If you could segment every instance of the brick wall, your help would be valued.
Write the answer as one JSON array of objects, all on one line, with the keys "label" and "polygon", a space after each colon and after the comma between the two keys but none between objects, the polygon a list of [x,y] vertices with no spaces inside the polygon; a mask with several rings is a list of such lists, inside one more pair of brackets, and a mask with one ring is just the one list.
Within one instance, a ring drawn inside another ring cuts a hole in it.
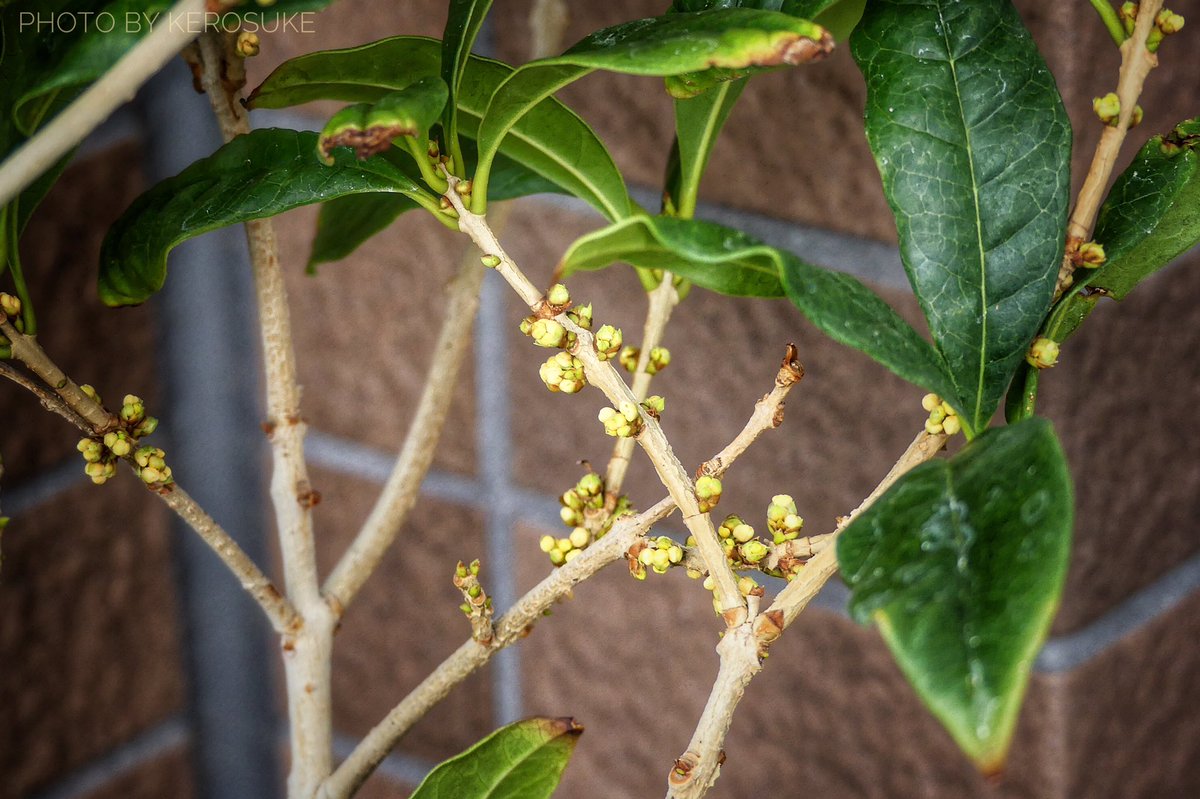
[{"label": "brick wall", "polygon": [[[992,786],[978,778],[914,697],[875,632],[849,622],[838,584],[782,638],[739,710],[715,798],[810,793],[830,797],[1182,797],[1200,794],[1197,667],[1200,485],[1196,311],[1190,290],[1200,288],[1195,252],[1122,303],[1101,307],[1044,382],[1042,410],[1056,422],[1077,480],[1079,525],[1063,606],[1034,676],[1005,780]],[[228,579],[175,580],[164,513],[124,478],[100,490],[81,484],[70,432],[7,384],[0,387],[6,512],[13,510],[0,587],[0,797],[178,796],[258,796],[213,791],[211,773],[228,756],[212,744],[222,727],[283,732],[277,715],[261,709],[214,722],[208,685],[230,664],[189,655],[205,625],[237,625],[255,612]],[[455,560],[483,556],[489,586],[502,608],[548,569],[535,540],[558,527],[555,496],[576,479],[579,459],[604,462],[610,441],[597,433],[595,397],[550,395],[535,378],[539,356],[516,331],[519,306],[490,274],[472,355],[434,471],[396,547],[351,609],[337,640],[335,694],[338,745],[343,752],[468,633],[448,578]],[[706,594],[676,573],[635,583],[616,566],[585,584],[526,640],[458,689],[408,736],[364,791],[365,797],[402,796],[429,764],[457,752],[502,722],[533,713],[574,714],[588,727],[560,793],[564,798],[654,796],[698,716],[716,667],[714,623]],[[728,475],[724,509],[757,514],[772,494],[787,490],[820,530],[867,494],[923,420],[914,390],[866,358],[825,340],[786,302],[749,302],[693,291],[667,329],[674,364],[654,384],[671,402],[664,424],[684,464],[696,464],[729,440],[767,385],[786,341],[797,341],[809,375],[793,395],[784,427],[760,441]],[[315,484],[324,497],[317,516],[321,564],[327,569],[362,520],[406,431],[440,322],[442,289],[466,250],[465,241],[414,214],[315,278],[302,274],[316,211],[302,208],[278,221],[293,307]],[[920,319],[893,248],[895,234],[861,130],[862,81],[844,50],[823,64],[756,78],[734,113],[704,186],[702,212],[824,262],[869,276],[910,321]],[[38,217],[26,246],[42,307],[64,309],[45,322],[44,343],[69,369],[111,395],[136,390],[173,409],[197,387],[177,341],[202,334],[206,349],[229,345],[240,386],[254,385],[245,338],[226,325],[191,335],[193,320],[149,308],[103,313],[92,298],[95,255],[104,227],[144,184],[139,160],[155,175],[178,141],[163,134],[174,113],[147,114],[119,148],[96,152],[70,171]],[[599,132],[632,182],[654,196],[671,136],[670,102],[649,80],[595,74],[562,94]],[[1111,89],[1117,62],[1101,27],[1091,19],[1072,32],[1085,4],[1018,2],[1055,72],[1076,126],[1076,174],[1081,175],[1100,129],[1090,118],[1090,98]],[[316,35],[269,39],[252,67],[260,77],[286,56],[401,33],[440,35],[442,0],[343,0],[318,18]],[[600,221],[576,203],[535,197],[518,204],[500,236],[536,282],[546,282],[561,250]],[[1161,130],[1193,112],[1200,79],[1171,41],[1169,66],[1150,80],[1143,131]],[[573,281],[572,295],[594,301],[597,318],[637,331],[646,301],[632,274],[617,268]],[[483,46],[508,60],[524,52],[528,0],[498,2]],[[571,41],[605,24],[658,12],[658,1],[572,2]],[[167,286],[225,263],[217,244],[195,242]],[[215,471],[260,461],[257,439],[194,459]],[[628,481],[635,501],[645,506],[661,495],[652,471],[638,458]],[[321,108],[257,121],[317,126]],[[250,676],[261,689],[276,678],[269,662]],[[268,525],[250,521],[242,532],[263,544]],[[253,427],[255,409],[242,407],[230,422]],[[180,445],[202,437],[175,420]],[[197,465],[180,482],[207,478]]]}]

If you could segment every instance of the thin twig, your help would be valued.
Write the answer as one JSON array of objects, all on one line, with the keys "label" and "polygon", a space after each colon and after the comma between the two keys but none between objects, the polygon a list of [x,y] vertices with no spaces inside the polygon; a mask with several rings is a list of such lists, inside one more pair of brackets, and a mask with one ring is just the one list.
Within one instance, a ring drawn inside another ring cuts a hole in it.
[{"label": "thin twig", "polygon": [[[186,522],[226,565],[249,594],[257,601],[277,632],[284,633],[294,628],[297,618],[295,609],[231,536],[175,482],[168,487],[152,491]],[[46,374],[57,376],[61,382],[57,398],[48,388],[39,386],[26,378],[16,381],[34,392],[43,402],[61,402],[68,412],[53,408],[86,435],[97,436],[119,427],[119,419],[74,385],[33,339],[17,332],[5,319],[0,318],[0,330],[13,344],[14,357],[24,363],[40,377]],[[136,473],[138,468],[132,454],[124,459]],[[0,372],[11,379],[14,371],[5,365]],[[74,386],[74,390],[66,391],[67,386]]]},{"label": "thin twig", "polygon": [[[667,799],[700,799],[716,781],[724,758],[723,744],[737,706],[751,679],[761,669],[762,655],[807,605],[836,571],[837,564],[835,543],[831,538],[822,550],[806,563],[799,573],[780,593],[766,611],[734,629],[727,631],[717,648],[720,658],[719,673],[688,747],[669,773]],[[849,515],[840,519],[834,533],[834,537],[889,488],[902,475],[919,464],[929,460],[943,447],[947,437],[943,435],[929,435],[922,430],[872,493]]]},{"label": "thin twig", "polygon": [[[635,398],[640,402],[646,398],[652,377],[649,368],[651,351],[659,345],[672,312],[679,301],[679,295],[674,285],[673,274],[663,273],[662,283],[649,293],[649,303],[640,346],[640,350],[631,390]],[[605,485],[606,492],[615,500],[621,491],[634,448],[634,440],[627,438],[619,438],[614,446],[613,452],[606,470]]]},{"label": "thin twig", "polygon": [[0,166],[0,206],[6,205],[103,122],[118,107],[132,99],[137,90],[198,33],[191,24],[167,24],[168,15],[176,19],[201,14],[206,10],[206,0],[179,0],[147,35],[98,80],[45,126],[42,130],[11,153]]},{"label": "thin twig", "polygon": [[57,414],[81,430],[91,434],[91,426],[68,406],[65,401],[52,392],[42,384],[19,371],[0,361],[0,375],[25,388],[35,395],[44,408]]},{"label": "thin twig", "polygon": [[[652,415],[641,413],[642,429],[636,438],[648,455],[663,484],[681,509],[685,525],[696,541],[708,571],[716,583],[716,591],[727,625],[735,627],[747,617],[746,603],[737,587],[737,580],[721,548],[715,528],[708,514],[701,512],[692,481],[675,455],[661,427]],[[556,321],[576,336],[576,345],[569,351],[583,363],[587,381],[601,390],[615,407],[628,402],[638,407],[637,400],[610,362],[600,360],[594,346],[592,334],[574,323],[564,312],[554,313],[542,294],[505,252],[485,218],[468,210],[457,193],[458,180],[448,173],[451,188],[446,195],[459,215],[459,228],[473,240],[483,253],[498,258],[496,269],[533,312],[553,315]]]},{"label": "thin twig", "polygon": [[[609,533],[596,541],[569,562],[558,568],[517,601],[513,608],[496,622],[491,643],[483,645],[472,639],[466,641],[376,725],[326,782],[318,795],[319,799],[342,799],[351,795],[387,755],[397,742],[430,708],[447,695],[452,688],[486,663],[498,651],[523,637],[544,612],[576,586],[608,564],[625,557],[631,546],[654,524],[669,516],[677,508],[674,499],[668,495],[644,513],[617,519]],[[778,426],[782,420],[785,398],[803,372],[795,361],[795,348],[790,346],[776,378],[775,387],[757,403],[749,421],[734,441],[701,468],[711,474],[723,474],[746,448],[764,432]]]},{"label": "thin twig", "polygon": [[1116,93],[1119,101],[1119,115],[1115,125],[1106,126],[1100,138],[1068,225],[1066,251],[1059,275],[1055,292],[1056,298],[1070,285],[1075,263],[1072,257],[1082,242],[1086,241],[1091,234],[1103,196],[1134,115],[1147,76],[1158,63],[1157,56],[1146,49],[1146,41],[1155,23],[1155,18],[1162,8],[1163,0],[1144,0],[1139,4],[1134,31],[1119,47],[1122,57]]},{"label": "thin twig", "polygon": [[445,316],[419,403],[399,456],[385,486],[364,525],[325,583],[323,592],[340,615],[356,595],[394,541],[406,517],[418,498],[421,481],[430,467],[448,412],[463,360],[470,348],[472,324],[478,307],[484,268],[473,253],[465,256],[445,302]]}]

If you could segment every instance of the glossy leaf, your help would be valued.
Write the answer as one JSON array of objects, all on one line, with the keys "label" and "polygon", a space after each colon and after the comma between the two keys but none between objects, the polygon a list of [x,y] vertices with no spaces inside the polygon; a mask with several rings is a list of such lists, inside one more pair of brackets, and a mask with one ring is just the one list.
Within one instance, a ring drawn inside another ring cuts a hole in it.
[{"label": "glossy leaf", "polygon": [[321,132],[318,141],[318,150],[324,161],[331,162],[329,154],[335,146],[350,146],[361,159],[389,148],[393,139],[403,136],[417,138],[421,151],[425,150],[427,134],[440,115],[447,102],[448,90],[440,78],[426,77],[400,89],[386,93],[373,103],[360,103],[347,107],[332,117]]},{"label": "glossy leaf", "polygon": [[[531,108],[575,80],[599,68],[627,74],[663,77],[695,72],[715,67],[731,69],[799,64],[825,55],[833,45],[824,30],[812,23],[777,12],[735,8],[726,8],[690,13],[670,13],[660,17],[629,22],[594,32],[560,56],[534,61],[519,68],[494,92],[479,129],[480,161],[475,177],[476,185],[486,185],[492,159],[508,133]],[[475,200],[475,212],[483,211],[487,199],[480,193]]]},{"label": "glossy leaf", "polygon": [[[403,213],[421,206],[406,195],[387,193],[352,194],[324,203],[321,207],[307,269],[312,274],[319,264],[344,259],[367,240],[391,225]],[[502,156],[497,159],[489,189],[490,200],[498,201],[542,193],[561,193],[562,189],[514,161]],[[402,155],[387,156],[416,181],[421,178],[415,166]],[[469,141],[464,141],[463,149],[468,167],[474,164],[475,152]]]},{"label": "glossy leaf", "polygon": [[1009,0],[872,0],[851,39],[852,52],[867,80],[866,130],[898,228],[902,259],[938,346],[951,370],[957,388],[955,405],[964,421],[978,430],[986,425],[1049,308],[1062,251],[1069,190],[1070,126],[1052,77]]},{"label": "glossy leaf", "polygon": [[[420,77],[439,74],[441,44],[433,39],[405,36],[386,39],[356,48],[319,52],[293,59],[280,66],[249,97],[251,108],[280,108],[328,98],[349,102],[369,102]],[[559,186],[566,192],[587,201],[612,221],[630,214],[631,204],[624,181],[606,149],[587,124],[558,101],[549,97],[538,104],[512,128],[498,151]],[[459,133],[476,139],[480,121],[493,92],[514,70],[498,61],[472,56],[468,59],[457,100]]]},{"label": "glossy leaf", "polygon": [[927,342],[873,292],[851,276],[808,264],[795,256],[760,243],[737,231],[705,221],[636,216],[578,239],[565,254],[559,268],[565,276],[582,269],[599,269],[618,260],[645,269],[667,269],[711,290],[737,296],[788,297],[811,322],[836,341],[862,351],[902,377],[930,391],[944,395],[953,386],[940,357]]},{"label": "glossy leaf", "polygon": [[553,793],[583,731],[582,727],[570,718],[532,718],[505,726],[462,753],[440,764],[429,773],[412,795],[410,799],[548,799]]},{"label": "glossy leaf", "polygon": [[907,474],[845,529],[836,543],[840,570],[852,589],[851,611],[858,620],[874,619],[908,680],[966,753],[987,773],[997,773],[1003,766],[1032,665],[1046,635],[1059,600],[1069,556],[1073,512],[1071,483],[1063,453],[1048,421],[1036,418],[983,433],[952,458],[923,464]]},{"label": "glossy leaf", "polygon": [[470,52],[485,18],[492,5],[492,0],[450,0],[448,14],[442,42],[441,77],[449,88],[451,101],[447,104],[444,127],[447,141],[458,156],[457,96],[467,65]]},{"label": "glossy leaf", "polygon": [[140,304],[161,288],[165,278],[168,252],[183,241],[219,228],[251,220],[270,217],[299,206],[363,192],[390,192],[416,199],[427,197],[410,177],[381,155],[361,162],[345,151],[336,153],[334,166],[323,165],[316,154],[316,133],[267,128],[238,137],[208,157],[193,163],[177,176],[164,180],[136,199],[107,234],[101,250],[100,297],[109,305]]},{"label": "glossy leaf", "polygon": [[725,82],[712,90],[693,98],[675,100],[676,135],[678,166],[677,176],[668,177],[668,191],[681,216],[687,218],[693,215],[701,180],[720,132],[745,87],[747,78]]}]

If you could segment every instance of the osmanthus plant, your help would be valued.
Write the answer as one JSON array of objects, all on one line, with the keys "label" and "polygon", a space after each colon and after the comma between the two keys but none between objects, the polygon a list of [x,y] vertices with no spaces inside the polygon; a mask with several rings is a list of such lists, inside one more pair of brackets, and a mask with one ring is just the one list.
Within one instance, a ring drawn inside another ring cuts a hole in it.
[{"label": "osmanthus plant", "polygon": [[[8,34],[25,3],[6,3],[1,168],[4,276],[1,373],[28,388],[84,432],[79,448],[95,483],[113,478],[122,460],[206,540],[257,600],[282,638],[292,745],[289,797],[349,797],[423,713],[496,652],[519,639],[571,587],[618,559],[639,579],[681,568],[711,592],[721,625],[719,671],[696,731],[667,775],[667,797],[702,797],[717,779],[732,713],[770,647],[835,572],[851,586],[853,615],[876,624],[917,694],[985,773],[1002,769],[1033,661],[1057,605],[1070,552],[1073,487],[1052,423],[1035,415],[1039,376],[1103,297],[1119,299],[1200,239],[1200,120],[1150,138],[1105,196],[1121,144],[1142,114],[1136,103],[1165,36],[1181,30],[1184,20],[1155,0],[1114,6],[1090,0],[1123,56],[1114,91],[1096,99],[1097,124],[1106,126],[1073,210],[1069,199],[1071,127],[1051,74],[1009,0],[677,0],[659,16],[600,29],[568,49],[515,66],[470,53],[491,2],[451,0],[443,40],[403,35],[286,61],[244,99],[248,108],[282,108],[319,100],[347,103],[320,132],[250,128],[238,95],[256,36],[221,25],[198,36],[162,27],[108,40],[98,33],[31,41]],[[111,412],[90,387],[72,382],[37,344],[35,315],[18,256],[19,233],[81,137],[115,107],[114,85],[130,92],[181,47],[211,101],[228,143],[137,198],[106,236],[100,256],[100,296],[112,306],[143,303],[164,285],[169,250],[189,238],[232,224],[245,223],[262,323],[275,504],[286,585],[280,590],[176,483],[163,450],[143,442],[157,424],[134,395]],[[497,618],[479,561],[446,567],[463,596],[471,637],[382,719],[340,765],[331,756],[330,663],[333,629],[398,533],[434,454],[486,269],[496,269],[529,308],[513,325],[550,353],[538,374],[549,390],[572,395],[592,386],[605,395],[596,430],[617,439],[606,471],[585,473],[561,495],[565,534],[540,542],[553,567],[548,577]],[[777,494],[761,520],[716,516],[724,472],[761,433],[782,423],[784,398],[804,374],[792,346],[742,432],[692,476],[675,457],[663,429],[669,403],[649,391],[653,376],[675,358],[659,343],[673,308],[694,287],[734,296],[787,298],[825,335],[865,353],[916,386],[928,419],[875,491],[825,533],[808,536],[794,497]],[[270,216],[316,202],[321,206],[309,267],[341,258],[410,210],[471,238],[481,257],[462,265],[446,300],[437,357],[394,471],[357,538],[323,582],[314,565],[311,504],[286,302]],[[695,216],[702,178],[717,136],[748,81],[764,71],[809,66],[846,42],[867,83],[866,131],[897,226],[902,260],[929,329],[919,333],[864,284]],[[597,69],[643,76],[673,96],[676,126],[659,210],[639,207],[602,141],[555,93]],[[537,719],[504,728],[428,775],[418,798],[550,795],[579,735],[574,721]],[[549,191],[580,197],[607,220],[560,255],[556,282],[543,293],[505,251],[488,212],[498,202]],[[650,309],[639,340],[606,323],[601,310],[574,301],[566,285],[573,274],[618,263],[638,270]],[[661,502],[639,512],[622,493],[626,465],[640,444],[667,492]],[[689,534],[685,541],[649,531],[678,507]],[[533,16],[543,42],[562,6],[539,0]],[[163,11],[167,2],[72,3],[57,6]],[[965,441],[945,458],[937,455],[960,432]],[[168,10],[188,11],[204,0],[184,0]],[[323,6],[280,0],[275,9]]]}]

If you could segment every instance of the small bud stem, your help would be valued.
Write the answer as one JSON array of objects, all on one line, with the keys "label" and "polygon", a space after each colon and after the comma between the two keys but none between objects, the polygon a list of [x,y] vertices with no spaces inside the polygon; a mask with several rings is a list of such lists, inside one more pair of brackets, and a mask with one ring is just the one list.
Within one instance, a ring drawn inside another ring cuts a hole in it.
[{"label": "small bud stem", "polygon": [[439,194],[443,194],[448,190],[449,186],[446,180],[436,172],[428,154],[427,148],[422,146],[414,136],[402,136],[403,142],[414,160],[426,184],[434,191]]}]

